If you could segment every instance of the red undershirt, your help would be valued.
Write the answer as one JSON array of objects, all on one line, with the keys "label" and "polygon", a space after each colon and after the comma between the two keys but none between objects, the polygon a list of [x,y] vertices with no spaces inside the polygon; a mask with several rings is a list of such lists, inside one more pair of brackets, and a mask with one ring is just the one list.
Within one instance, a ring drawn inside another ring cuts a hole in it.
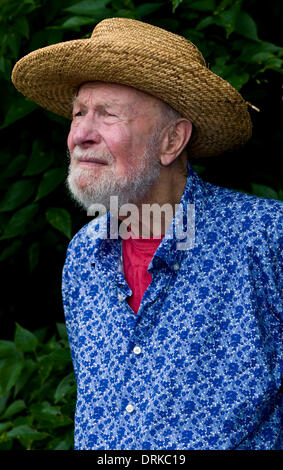
[{"label": "red undershirt", "polygon": [[125,278],[132,291],[132,295],[127,300],[129,305],[135,313],[137,313],[144,293],[151,281],[152,277],[147,271],[149,264],[163,237],[157,239],[151,238],[146,239],[142,238],[130,238],[122,242],[124,272]]}]

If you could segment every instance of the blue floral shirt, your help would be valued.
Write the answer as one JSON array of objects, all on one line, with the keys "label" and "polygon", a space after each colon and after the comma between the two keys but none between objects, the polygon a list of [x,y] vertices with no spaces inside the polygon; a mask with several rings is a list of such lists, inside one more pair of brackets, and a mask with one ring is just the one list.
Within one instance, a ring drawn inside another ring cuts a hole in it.
[{"label": "blue floral shirt", "polygon": [[[282,392],[280,388],[282,376],[282,264],[282,202],[256,197],[215,186],[200,179],[189,165],[189,174],[180,205],[183,209],[192,203],[195,208],[195,237],[193,245],[186,249],[177,249],[177,237],[166,234],[149,265],[152,281],[145,293],[137,315],[132,311],[126,300],[131,291],[125,280],[121,266],[122,241],[120,237],[108,238],[110,214],[93,220],[79,231],[70,243],[63,272],[63,300],[70,346],[77,384],[77,401],[75,415],[75,450],[114,449],[161,449],[227,450],[231,449],[282,450]],[[171,223],[176,223],[178,212]]]}]

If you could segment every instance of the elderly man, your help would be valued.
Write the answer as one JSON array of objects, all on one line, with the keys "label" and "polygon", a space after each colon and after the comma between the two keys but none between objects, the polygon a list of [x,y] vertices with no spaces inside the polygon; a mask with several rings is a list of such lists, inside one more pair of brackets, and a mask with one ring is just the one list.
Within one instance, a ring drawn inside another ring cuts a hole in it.
[{"label": "elderly man", "polygon": [[[21,92],[42,106],[72,120],[68,141],[70,164],[68,185],[74,198],[87,209],[105,207],[106,214],[95,218],[78,232],[70,243],[63,272],[63,296],[66,321],[77,384],[77,401],[75,417],[75,449],[282,449],[281,421],[282,334],[280,293],[280,241],[282,237],[282,204],[221,188],[202,181],[193,170],[187,159],[219,154],[244,144],[251,135],[251,124],[246,102],[229,84],[208,70],[200,53],[189,41],[159,28],[134,20],[116,18],[104,20],[96,26],[90,39],[70,41],[34,51],[15,65],[12,80]],[[172,217],[161,217],[157,225],[154,216],[143,217],[143,207],[154,204],[171,210]],[[128,225],[126,216],[129,209],[134,214]],[[117,220],[117,230],[111,231],[112,220]],[[115,196],[115,209],[110,204]]]}]

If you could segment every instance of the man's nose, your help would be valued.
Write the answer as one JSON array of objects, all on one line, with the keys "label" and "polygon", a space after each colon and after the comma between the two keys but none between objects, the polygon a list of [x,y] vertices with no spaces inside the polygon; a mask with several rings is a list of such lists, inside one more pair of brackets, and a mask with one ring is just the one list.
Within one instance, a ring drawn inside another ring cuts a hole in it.
[{"label": "man's nose", "polygon": [[101,136],[95,123],[93,119],[88,116],[82,116],[71,131],[72,135],[73,145],[75,146],[79,146],[82,148],[87,148],[93,145],[93,144],[97,144],[101,142]]}]

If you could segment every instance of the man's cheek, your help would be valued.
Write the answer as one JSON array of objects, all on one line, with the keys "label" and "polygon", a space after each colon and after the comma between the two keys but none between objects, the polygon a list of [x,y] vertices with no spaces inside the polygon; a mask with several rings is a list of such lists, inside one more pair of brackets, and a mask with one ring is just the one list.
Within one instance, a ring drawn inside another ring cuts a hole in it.
[{"label": "man's cheek", "polygon": [[115,160],[116,165],[121,166],[119,165],[124,165],[124,164],[127,160],[127,156],[128,150],[126,144],[125,146],[121,145],[116,145],[116,143],[114,142],[109,142],[111,143],[107,144],[107,149]]},{"label": "man's cheek", "polygon": [[70,153],[73,151],[74,147],[72,132],[71,130],[68,135],[67,142],[67,146]]},{"label": "man's cheek", "polygon": [[104,134],[106,144],[111,152],[115,153],[124,154],[129,152],[132,148],[133,140],[129,131],[125,126],[118,125],[116,126],[112,126],[111,131],[108,135]]}]

